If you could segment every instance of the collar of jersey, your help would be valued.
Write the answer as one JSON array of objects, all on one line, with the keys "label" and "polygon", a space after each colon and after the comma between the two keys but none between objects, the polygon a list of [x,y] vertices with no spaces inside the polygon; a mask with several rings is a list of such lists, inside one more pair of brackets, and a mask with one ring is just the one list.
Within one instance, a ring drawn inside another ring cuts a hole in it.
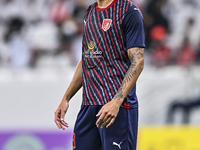
[{"label": "collar of jersey", "polygon": [[96,11],[103,11],[109,8],[117,2],[119,0],[114,0],[110,5],[105,8],[100,8],[98,7],[98,3],[96,3],[95,7]]}]

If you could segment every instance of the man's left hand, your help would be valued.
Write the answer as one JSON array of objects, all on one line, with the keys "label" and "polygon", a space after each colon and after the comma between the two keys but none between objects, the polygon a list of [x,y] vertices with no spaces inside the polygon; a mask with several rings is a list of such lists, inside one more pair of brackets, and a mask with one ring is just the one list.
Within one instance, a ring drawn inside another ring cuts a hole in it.
[{"label": "man's left hand", "polygon": [[106,126],[106,128],[107,128],[114,123],[115,120],[119,111],[119,109],[121,105],[120,101],[118,100],[113,99],[113,100],[104,105],[101,109],[96,116],[96,117],[100,117],[99,118],[96,123],[97,127],[100,127],[100,125],[102,129],[103,128]]}]

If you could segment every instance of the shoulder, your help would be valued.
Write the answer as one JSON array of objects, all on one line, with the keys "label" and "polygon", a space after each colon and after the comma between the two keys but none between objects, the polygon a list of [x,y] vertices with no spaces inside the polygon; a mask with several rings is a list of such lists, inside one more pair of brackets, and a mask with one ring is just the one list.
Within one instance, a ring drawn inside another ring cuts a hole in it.
[{"label": "shoulder", "polygon": [[85,14],[84,19],[86,18],[92,9],[93,8],[96,6],[96,2],[92,4],[88,6],[88,7]]},{"label": "shoulder", "polygon": [[90,5],[88,7],[86,12],[90,11],[91,9],[95,7],[97,2],[95,2]]},{"label": "shoulder", "polygon": [[125,14],[124,15],[123,24],[124,26],[136,24],[139,25],[143,25],[144,23],[144,19],[142,14],[139,8],[134,4],[130,1],[129,2],[127,5],[127,10]]},{"label": "shoulder", "polygon": [[132,2],[128,0],[127,7],[128,8],[125,14],[125,16],[139,17],[143,19],[143,16],[140,9]]}]

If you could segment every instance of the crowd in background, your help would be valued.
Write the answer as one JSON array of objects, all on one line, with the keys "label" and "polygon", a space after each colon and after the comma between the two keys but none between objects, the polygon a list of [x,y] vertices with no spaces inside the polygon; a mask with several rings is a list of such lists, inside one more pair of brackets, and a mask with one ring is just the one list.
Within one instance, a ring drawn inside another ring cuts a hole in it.
[{"label": "crowd in background", "polygon": [[[81,58],[82,25],[83,17],[88,6],[96,0],[0,0],[0,67],[4,66],[12,68],[18,68],[37,67],[37,62],[39,58],[48,55],[56,56],[59,55],[70,55],[71,64],[76,64]],[[188,66],[200,63],[200,20],[198,19],[200,16],[200,0],[132,0],[141,10],[144,16],[146,33],[146,59],[149,63],[157,66],[176,65]]]}]

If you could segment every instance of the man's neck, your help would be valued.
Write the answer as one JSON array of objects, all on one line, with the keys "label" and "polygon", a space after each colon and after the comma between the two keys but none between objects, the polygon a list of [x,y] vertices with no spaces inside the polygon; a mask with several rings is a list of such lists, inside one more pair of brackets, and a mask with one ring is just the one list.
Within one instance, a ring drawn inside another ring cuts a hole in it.
[{"label": "man's neck", "polygon": [[114,0],[97,0],[98,6],[100,8],[105,8],[111,4]]}]

